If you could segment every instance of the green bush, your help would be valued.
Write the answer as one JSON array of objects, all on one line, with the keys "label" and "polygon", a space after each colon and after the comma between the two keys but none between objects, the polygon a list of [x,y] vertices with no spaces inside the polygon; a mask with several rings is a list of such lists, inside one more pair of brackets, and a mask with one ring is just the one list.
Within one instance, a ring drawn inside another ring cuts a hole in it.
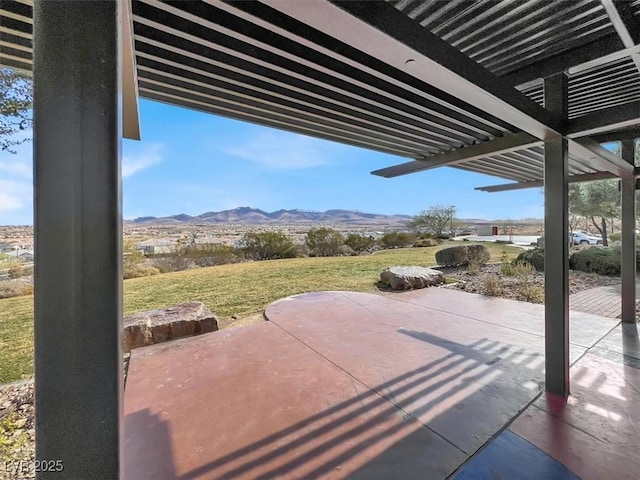
[{"label": "green bush", "polygon": [[438,265],[447,266],[464,266],[471,265],[475,270],[490,260],[490,254],[487,248],[483,245],[478,245],[474,244],[468,246],[464,245],[445,248],[436,252],[435,258]]},{"label": "green bush", "polygon": [[514,276],[515,272],[513,267],[516,259],[510,259],[506,251],[503,251],[500,259],[501,263],[500,270],[503,275],[508,276]]},{"label": "green bush", "polygon": [[305,238],[305,245],[309,248],[311,255],[319,257],[335,256],[339,254],[339,247],[344,244],[344,239],[341,233],[334,229],[327,227],[321,227],[310,229]]},{"label": "green bush", "polygon": [[239,243],[242,250],[246,258],[253,260],[264,260],[288,258],[294,258],[296,255],[296,248],[291,239],[281,231],[274,231],[272,232],[249,232],[244,235]]},{"label": "green bush", "polygon": [[538,271],[544,271],[544,250],[539,248],[535,248],[533,249],[524,251],[518,255],[514,263],[519,262],[525,262],[530,264]]},{"label": "green bush", "polygon": [[375,244],[375,240],[373,236],[368,236],[361,234],[352,233],[347,235],[344,244],[348,246],[356,252],[362,252],[370,250]]},{"label": "green bush", "polygon": [[380,240],[380,244],[385,248],[390,248],[407,247],[412,246],[416,239],[415,235],[407,232],[388,232],[383,235]]},{"label": "green bush", "polygon": [[[572,269],[591,273],[596,273],[601,275],[618,276],[621,272],[621,249],[617,247],[606,247],[602,248],[592,247],[574,252],[570,257],[570,266]],[[636,265],[637,270],[640,259],[637,255]]]},{"label": "green bush", "polygon": [[441,234],[443,233],[436,235],[436,238],[442,240],[447,240],[451,238],[451,235],[447,234]]},{"label": "green bush", "polygon": [[239,263],[242,259],[242,251],[236,247],[220,244],[207,244],[188,247],[184,249],[183,255],[188,258],[196,265],[204,267],[234,263]]}]

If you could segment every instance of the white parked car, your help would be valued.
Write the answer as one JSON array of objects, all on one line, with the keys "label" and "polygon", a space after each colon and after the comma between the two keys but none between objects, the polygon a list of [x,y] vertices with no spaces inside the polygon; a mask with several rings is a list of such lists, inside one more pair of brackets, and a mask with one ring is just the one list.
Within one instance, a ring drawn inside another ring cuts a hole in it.
[{"label": "white parked car", "polygon": [[586,232],[582,231],[572,231],[571,234],[571,239],[574,245],[595,245],[602,244],[603,242],[602,238],[598,236],[592,235]]}]

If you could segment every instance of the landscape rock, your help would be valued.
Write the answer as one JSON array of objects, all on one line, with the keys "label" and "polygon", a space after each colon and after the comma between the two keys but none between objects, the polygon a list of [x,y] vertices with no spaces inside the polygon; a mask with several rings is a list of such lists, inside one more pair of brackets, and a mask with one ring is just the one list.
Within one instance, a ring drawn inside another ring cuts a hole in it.
[{"label": "landscape rock", "polygon": [[218,318],[201,302],[188,302],[167,308],[140,312],[126,317],[123,322],[124,351],[128,352],[135,348],[146,346],[178,338],[201,334],[218,330]]},{"label": "landscape rock", "polygon": [[387,268],[381,273],[380,278],[381,282],[388,284],[393,290],[403,290],[418,289],[430,286],[441,285],[444,281],[444,276],[442,272],[433,269],[417,266],[396,266]]}]

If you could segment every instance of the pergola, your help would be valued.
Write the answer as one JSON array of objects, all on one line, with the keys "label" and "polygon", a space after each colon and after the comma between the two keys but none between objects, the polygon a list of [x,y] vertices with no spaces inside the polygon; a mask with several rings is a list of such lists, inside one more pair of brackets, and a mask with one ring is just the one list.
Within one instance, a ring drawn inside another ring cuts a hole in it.
[{"label": "pergola", "polygon": [[[622,322],[635,322],[635,191],[634,140],[640,137],[640,0],[505,1],[429,0],[362,2],[267,0],[246,2],[127,0],[98,2],[21,0],[0,2],[0,65],[33,72],[35,128],[34,144],[35,222],[35,316],[36,434],[38,459],[63,459],[65,478],[119,478],[122,443],[121,258],[121,138],[140,138],[137,96],[406,157],[408,162],[373,172],[387,178],[447,166],[492,175],[511,182],[480,189],[498,191],[545,185],[545,304],[546,390],[568,396],[568,183],[607,178],[621,178],[622,228]],[[603,142],[621,141],[620,158],[601,146]]]}]

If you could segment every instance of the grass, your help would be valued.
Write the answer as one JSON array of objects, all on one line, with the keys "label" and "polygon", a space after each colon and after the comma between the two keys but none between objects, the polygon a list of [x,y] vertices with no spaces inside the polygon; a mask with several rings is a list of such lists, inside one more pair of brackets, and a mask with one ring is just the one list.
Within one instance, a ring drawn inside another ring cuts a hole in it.
[{"label": "grass", "polygon": [[[232,315],[241,316],[264,309],[269,303],[286,296],[313,291],[334,290],[345,290],[367,292],[375,291],[380,272],[386,267],[394,265],[414,265],[431,266],[435,264],[435,252],[442,248],[463,242],[449,242],[441,247],[405,248],[379,252],[373,255],[348,257],[300,258],[224,265],[132,279],[124,281],[124,315],[154,308],[161,308],[188,301],[202,301],[218,316],[222,329],[230,324]],[[26,296],[0,300],[0,350],[3,354],[0,360],[0,384],[30,376],[33,372],[33,296]],[[498,261],[504,251],[512,259],[523,250],[509,246],[487,243],[493,261]]]}]

